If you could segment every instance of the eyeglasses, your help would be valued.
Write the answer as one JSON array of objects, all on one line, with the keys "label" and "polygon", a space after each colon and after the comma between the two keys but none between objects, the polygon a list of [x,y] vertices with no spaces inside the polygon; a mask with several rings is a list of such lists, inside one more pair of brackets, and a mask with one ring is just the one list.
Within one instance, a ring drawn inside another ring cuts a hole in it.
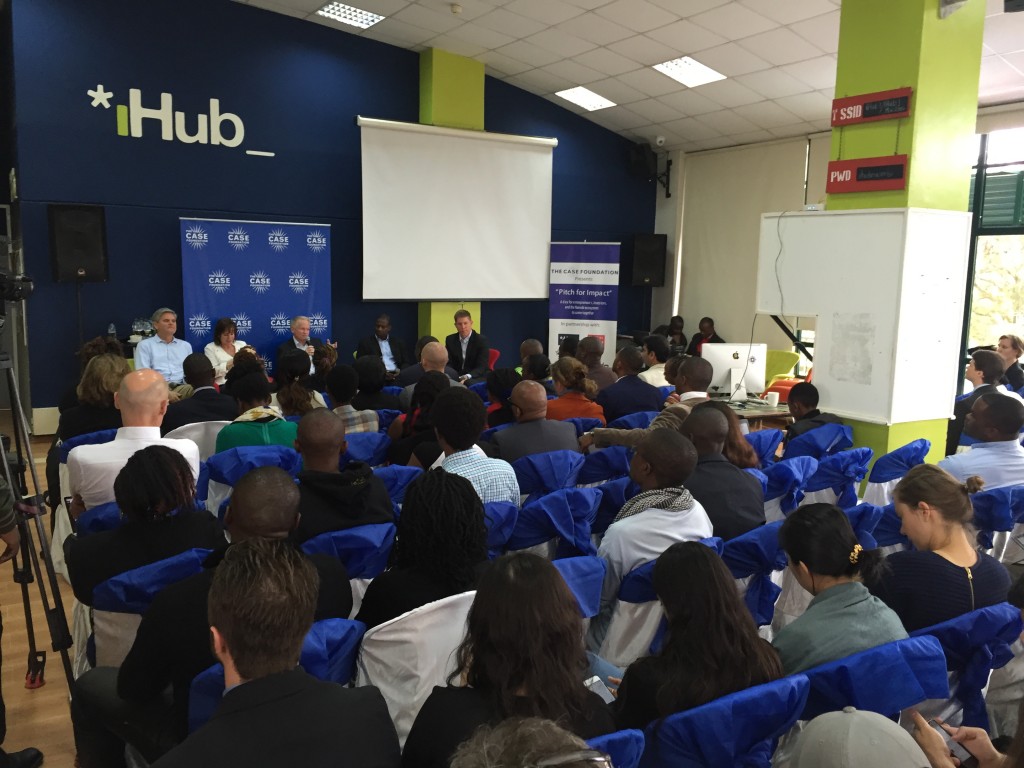
[{"label": "eyeglasses", "polygon": [[546,758],[535,763],[533,768],[553,768],[578,762],[590,763],[596,766],[604,766],[604,768],[615,768],[609,755],[596,750],[580,750],[575,752],[565,753]]}]

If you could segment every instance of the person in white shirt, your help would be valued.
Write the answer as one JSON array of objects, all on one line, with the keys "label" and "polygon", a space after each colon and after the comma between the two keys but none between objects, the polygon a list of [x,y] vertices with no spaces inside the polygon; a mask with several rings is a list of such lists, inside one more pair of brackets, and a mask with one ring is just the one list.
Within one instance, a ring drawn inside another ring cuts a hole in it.
[{"label": "person in white shirt", "polygon": [[671,353],[666,338],[660,335],[652,335],[643,340],[642,352],[647,369],[638,375],[642,380],[657,387],[674,385],[665,377],[665,365]]},{"label": "person in white shirt", "polygon": [[113,486],[116,476],[135,452],[150,445],[164,445],[180,452],[189,463],[193,476],[197,478],[200,459],[198,447],[192,440],[161,438],[160,433],[161,424],[168,405],[169,388],[163,376],[150,368],[130,372],[122,381],[118,392],[114,393],[114,405],[121,413],[123,426],[119,428],[114,441],[95,445],[83,445],[75,448],[69,453],[68,464],[72,502],[69,512],[74,519],[85,510],[114,500]]},{"label": "person in white shirt", "polygon": [[142,340],[136,347],[134,358],[136,370],[152,369],[161,374],[167,383],[174,387],[184,382],[183,361],[193,351],[190,343],[174,336],[177,326],[177,313],[166,306],[157,310],[153,315],[151,321],[156,332],[155,336]]},{"label": "person in white shirt", "polygon": [[1024,485],[1024,447],[1020,445],[1021,431],[1024,427],[1024,405],[1020,400],[998,392],[988,392],[977,399],[965,419],[964,433],[978,440],[967,452],[950,456],[939,462],[938,466],[946,470],[961,482],[974,475],[980,476],[985,482],[986,490],[1013,485]]}]

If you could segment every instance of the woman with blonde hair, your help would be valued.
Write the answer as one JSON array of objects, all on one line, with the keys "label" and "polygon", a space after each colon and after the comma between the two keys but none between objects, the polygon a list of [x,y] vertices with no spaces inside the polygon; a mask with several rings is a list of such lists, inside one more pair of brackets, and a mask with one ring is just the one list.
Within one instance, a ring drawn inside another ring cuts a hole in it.
[{"label": "woman with blonde hair", "polygon": [[1018,336],[1010,334],[1000,336],[996,350],[1004,362],[1005,373],[1000,383],[1001,383],[1016,391],[1024,387],[1024,370],[1018,361],[1024,353],[1024,341]]},{"label": "woman with blonde hair", "polygon": [[103,430],[120,428],[122,424],[121,415],[114,405],[114,394],[119,388],[122,380],[130,371],[127,361],[122,355],[103,353],[89,360],[76,390],[79,405],[61,412],[58,428],[58,437],[63,441],[81,435]]},{"label": "woman with blonde hair", "polygon": [[936,465],[921,464],[911,469],[897,485],[893,493],[896,513],[902,521],[901,532],[909,538],[915,549],[890,554],[878,578],[868,582],[869,589],[897,613],[908,632],[932,626],[977,609],[1005,601],[1011,581],[1005,568],[994,558],[975,549],[968,527],[974,517],[970,495],[981,489],[983,482],[978,476],[969,477],[964,484]]},{"label": "woman with blonde hair", "polygon": [[603,408],[592,400],[598,393],[598,384],[588,377],[586,366],[574,357],[561,357],[551,365],[551,373],[558,399],[548,401],[547,418],[553,420],[562,420],[575,417],[596,418],[605,424]]}]

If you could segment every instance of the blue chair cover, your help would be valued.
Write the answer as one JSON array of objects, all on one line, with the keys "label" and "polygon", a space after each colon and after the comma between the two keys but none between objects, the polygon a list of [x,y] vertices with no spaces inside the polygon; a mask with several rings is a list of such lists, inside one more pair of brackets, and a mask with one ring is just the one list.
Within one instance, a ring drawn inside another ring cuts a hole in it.
[{"label": "blue chair cover", "polygon": [[346,436],[348,448],[339,461],[342,467],[350,461],[359,461],[364,462],[374,467],[384,464],[387,459],[387,453],[392,441],[387,435],[379,432],[372,433],[366,432],[362,433],[353,433]]},{"label": "blue chair cover", "polygon": [[[360,644],[367,627],[361,622],[335,618],[315,622],[305,637],[299,663],[307,673],[318,679],[345,685],[353,679]],[[221,664],[215,664],[195,677],[190,686],[188,712],[188,728],[190,733],[204,725],[214,713],[222,698],[224,690],[224,672]]]},{"label": "blue chair cover", "polygon": [[796,509],[803,497],[803,488],[809,478],[816,472],[818,465],[817,460],[811,457],[804,456],[778,462],[765,468],[764,473],[768,479],[767,491],[765,493],[765,502],[781,497],[781,508],[784,513],[788,513]]},{"label": "blue chair cover", "polygon": [[324,390],[325,391],[320,391],[320,394],[323,399],[327,409],[331,410],[335,407],[331,398],[330,397],[328,392]]},{"label": "blue chair cover", "polygon": [[581,614],[585,618],[593,617],[599,612],[603,583],[606,571],[606,562],[597,556],[580,556],[553,560],[553,564],[562,575],[577,601]]},{"label": "blue chair cover", "polygon": [[766,497],[768,490],[768,476],[761,470],[754,468],[745,468],[744,471],[752,475],[760,482],[762,489],[762,494]]},{"label": "blue chair cover", "polygon": [[60,463],[67,463],[69,453],[73,448],[83,445],[89,445],[100,444],[112,441],[116,435],[117,429],[109,429],[85,434],[77,436],[61,443],[59,450]]},{"label": "blue chair cover", "polygon": [[881,508],[881,516],[873,532],[874,537],[879,547],[902,545],[907,548],[912,548],[910,540],[900,532],[902,526],[902,522],[895,511],[893,502]]},{"label": "blue chair cover", "polygon": [[422,468],[397,465],[390,465],[385,467],[377,467],[373,469],[373,474],[383,482],[392,501],[401,504],[404,500],[405,494],[409,484],[423,472]]},{"label": "blue chair cover", "polygon": [[488,402],[489,398],[486,385],[486,382],[476,382],[478,383],[471,384],[466,388],[478,395],[483,402]]},{"label": "blue chair cover", "polygon": [[591,524],[595,516],[602,492],[597,488],[564,488],[530,500],[520,509],[514,530],[508,541],[508,550],[523,549],[544,543],[556,537],[561,540],[558,549],[560,556],[581,555],[596,555],[596,550],[591,540]]},{"label": "blue chair cover", "polygon": [[391,385],[382,387],[382,392],[387,395],[400,396],[403,390],[402,387]]},{"label": "blue chair cover", "polygon": [[122,522],[121,514],[116,502],[111,502],[91,508],[78,517],[76,525],[76,534],[80,539],[91,534],[109,530],[113,530],[121,526]]},{"label": "blue chair cover", "polygon": [[863,503],[849,509],[844,510],[862,547],[868,550],[877,548],[879,544],[874,535],[875,530],[883,516],[883,508],[867,503]]},{"label": "blue chair cover", "polygon": [[592,527],[592,533],[603,534],[621,509],[625,502],[640,492],[640,488],[630,477],[626,476],[605,483],[600,486],[602,494],[596,517]]},{"label": "blue chair cover", "polygon": [[294,414],[290,415],[287,415],[284,417],[286,421],[297,424],[301,419],[303,417],[299,414]]},{"label": "blue chair cover", "polygon": [[608,428],[629,429],[646,429],[658,414],[658,411],[643,411],[625,415],[612,421],[607,424]]},{"label": "blue chair cover", "polygon": [[746,439],[754,449],[758,456],[761,466],[764,467],[774,462],[776,452],[783,439],[783,432],[778,429],[762,429],[745,435]]},{"label": "blue chair cover", "polygon": [[675,387],[672,385],[666,385],[658,387],[658,388],[662,394],[662,398],[666,399],[675,392]]},{"label": "blue chair cover", "polygon": [[1024,516],[1024,486],[1017,485],[981,491],[972,495],[971,500],[973,508],[973,523],[977,531],[977,543],[984,549],[991,549],[993,545],[992,535],[994,531],[1011,531],[1015,523]]},{"label": "blue chair cover", "polygon": [[848,706],[877,713],[887,717],[927,699],[948,697],[949,689],[945,658],[941,645],[934,637],[914,637],[885,644],[805,671],[811,687],[801,719],[810,720],[825,712],[838,711]]},{"label": "blue chair cover", "polygon": [[868,480],[872,483],[884,483],[900,479],[913,467],[922,464],[931,446],[930,440],[922,438],[913,441],[884,455],[876,460],[871,470]]},{"label": "blue chair cover", "polygon": [[209,474],[209,469],[207,461],[200,461],[199,469],[197,478],[196,489],[196,498],[205,502],[208,497],[208,490],[210,477]]},{"label": "blue chair cover", "polygon": [[854,506],[857,502],[857,486],[864,478],[867,473],[867,468],[873,455],[872,448],[862,447],[843,451],[822,457],[819,461],[817,470],[808,480],[803,490],[806,493],[831,489],[837,494],[837,505],[844,508]]},{"label": "blue chair cover", "polygon": [[638,768],[643,751],[645,741],[643,731],[634,729],[615,732],[591,739],[587,741],[589,747],[609,755],[614,768]]},{"label": "blue chair cover", "polygon": [[794,675],[728,695],[701,706],[673,715],[649,725],[645,731],[646,744],[641,762],[642,768],[769,768],[778,737],[790,729],[799,717],[807,697],[810,684],[805,675]]},{"label": "blue chair cover", "polygon": [[253,469],[266,466],[278,466],[294,477],[301,468],[301,458],[295,450],[289,447],[274,445],[266,446],[245,446],[232,448],[210,456],[207,462],[210,480],[232,486],[247,473]]},{"label": "blue chair cover", "polygon": [[324,554],[340,560],[345,566],[349,579],[360,578],[373,578],[385,570],[395,538],[396,528],[391,522],[359,526],[338,531],[325,532],[306,541],[300,547],[307,554]]},{"label": "blue chair cover", "polygon": [[515,425],[511,423],[507,423],[488,428],[481,433],[480,440],[477,442],[487,442],[491,441],[494,434],[499,431]]},{"label": "blue chair cover", "polygon": [[575,417],[562,420],[575,426],[578,438],[586,432],[605,426],[600,419],[584,417]]},{"label": "blue chair cover", "polygon": [[612,446],[586,454],[583,463],[576,480],[578,484],[586,484],[597,483],[628,476],[630,469],[630,450],[624,446]]},{"label": "blue chair cover", "polygon": [[783,454],[783,460],[802,456],[809,456],[816,459],[852,447],[852,428],[846,425],[832,424],[824,424],[796,437],[787,444]]},{"label": "blue chair cover", "polygon": [[[619,588],[618,599],[632,603],[652,602],[658,599],[653,584],[653,572],[656,560],[652,560],[634,568],[624,576]],[[713,549],[721,556],[724,551],[724,543],[718,536],[700,540],[700,543]]]},{"label": "blue chair cover", "polygon": [[963,704],[963,725],[988,729],[989,722],[982,690],[987,684],[990,671],[1003,666],[1014,657],[1010,647],[1020,635],[1024,627],[1019,609],[1007,603],[1001,603],[971,612],[942,623],[912,633],[913,637],[928,635],[937,638],[945,652],[946,668],[958,676],[953,696]]},{"label": "blue chair cover", "polygon": [[788,561],[778,542],[778,533],[783,521],[776,521],[752,530],[724,543],[722,558],[736,579],[751,577],[745,595],[745,602],[758,626],[770,624],[774,615],[775,603],[782,589],[770,579],[772,572],[785,569]]},{"label": "blue chair cover", "polygon": [[117,575],[99,584],[93,591],[93,607],[97,610],[121,613],[143,614],[157,593],[166,586],[180,581],[201,571],[203,563],[212,550],[199,548],[194,548],[168,558]]},{"label": "blue chair cover", "polygon": [[381,409],[376,411],[378,419],[378,432],[386,433],[395,419],[402,414],[402,411],[393,409]]},{"label": "blue chair cover", "polygon": [[584,462],[584,456],[577,451],[560,450],[524,456],[513,462],[512,466],[517,478],[521,494],[546,493],[560,489],[574,487],[577,483],[577,477]]},{"label": "blue chair cover", "polygon": [[515,527],[519,512],[519,508],[511,502],[497,501],[484,504],[484,513],[487,530],[487,543],[489,555],[492,559],[501,555]]}]

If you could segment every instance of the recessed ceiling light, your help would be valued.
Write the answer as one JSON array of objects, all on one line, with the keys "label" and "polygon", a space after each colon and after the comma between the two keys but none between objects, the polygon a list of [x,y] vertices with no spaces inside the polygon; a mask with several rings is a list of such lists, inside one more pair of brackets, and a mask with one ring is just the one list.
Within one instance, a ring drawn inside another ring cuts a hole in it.
[{"label": "recessed ceiling light", "polygon": [[616,106],[615,103],[586,88],[581,86],[577,86],[569,89],[557,92],[556,95],[589,111],[594,111],[610,107]]},{"label": "recessed ceiling light", "polygon": [[316,12],[317,14],[354,27],[365,29],[370,27],[384,19],[384,16],[360,9],[338,2],[329,2]]},{"label": "recessed ceiling light", "polygon": [[726,79],[726,76],[714,70],[687,56],[655,65],[654,69],[691,88],[712,82]]}]

